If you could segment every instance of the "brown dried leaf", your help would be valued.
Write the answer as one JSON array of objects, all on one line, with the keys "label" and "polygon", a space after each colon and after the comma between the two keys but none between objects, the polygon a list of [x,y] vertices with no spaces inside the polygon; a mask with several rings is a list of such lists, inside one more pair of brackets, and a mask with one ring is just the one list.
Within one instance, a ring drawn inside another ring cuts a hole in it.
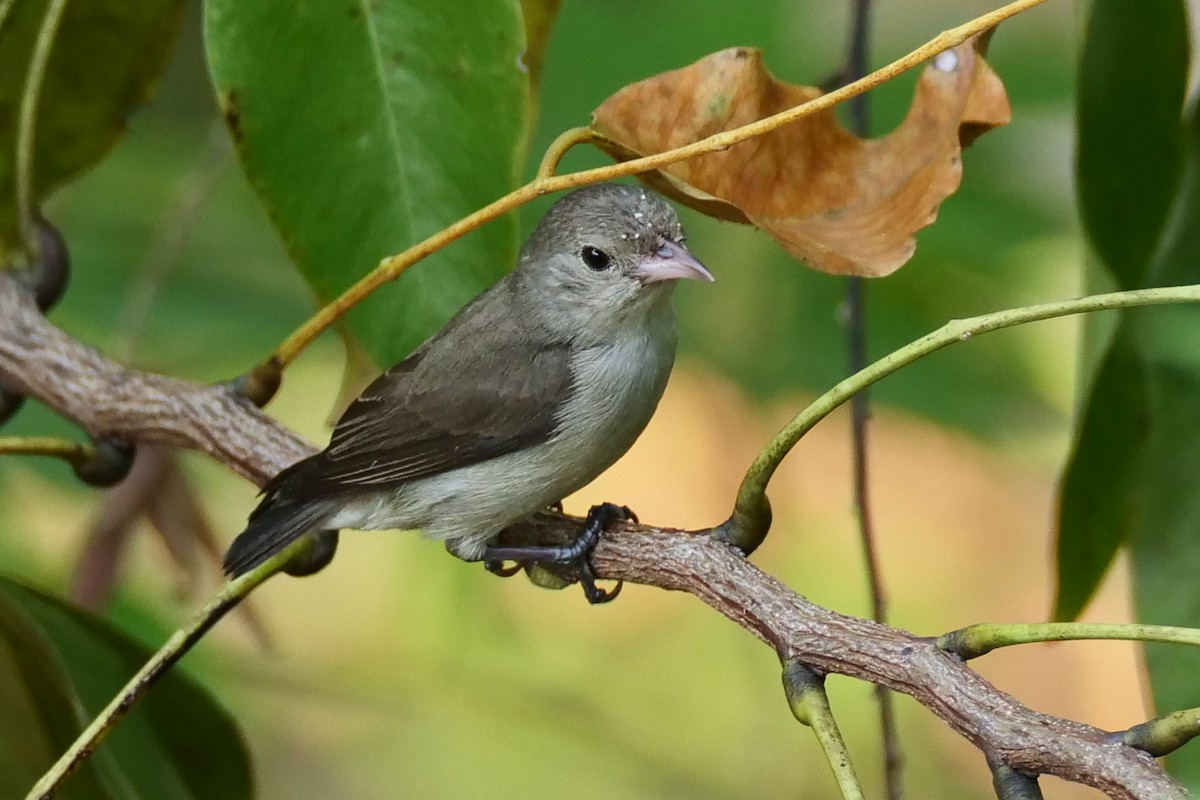
[{"label": "brown dried leaf", "polygon": [[[986,131],[1009,122],[1011,111],[1002,82],[981,56],[987,39],[977,37],[936,57],[922,72],[908,117],[894,132],[875,140],[858,139],[841,126],[833,109],[824,110],[723,151],[690,159],[641,176],[648,184],[687,205],[717,218],[755,224],[768,232],[793,255],[825,273],[881,277],[901,267],[915,252],[914,232],[934,222],[939,203],[957,189],[961,179],[961,149]],[[604,102],[593,115],[593,128],[608,140],[599,145],[620,161],[661,152],[764,118],[822,95],[821,89],[780,83],[763,67],[761,52],[747,47],[716,52],[692,65],[627,86]]]}]

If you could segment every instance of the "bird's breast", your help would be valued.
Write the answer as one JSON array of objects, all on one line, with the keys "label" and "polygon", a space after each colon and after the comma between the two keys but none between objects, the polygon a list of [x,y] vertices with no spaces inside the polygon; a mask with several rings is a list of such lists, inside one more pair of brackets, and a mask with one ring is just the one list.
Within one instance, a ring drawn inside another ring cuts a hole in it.
[{"label": "bird's breast", "polygon": [[571,395],[559,411],[554,439],[555,459],[562,462],[563,482],[568,493],[589,482],[626,452],[649,422],[665,389],[675,355],[675,334],[673,320],[668,316],[660,325],[641,329],[572,355],[571,362],[573,382]]}]

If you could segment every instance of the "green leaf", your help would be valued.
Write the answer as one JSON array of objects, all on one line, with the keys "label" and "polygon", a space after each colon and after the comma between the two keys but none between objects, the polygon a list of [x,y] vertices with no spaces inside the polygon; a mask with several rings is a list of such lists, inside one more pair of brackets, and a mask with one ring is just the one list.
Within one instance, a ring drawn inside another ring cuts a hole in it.
[{"label": "green leaf", "polygon": [[1149,259],[1177,185],[1181,157],[1180,119],[1186,88],[1189,49],[1187,9],[1181,0],[1108,0],[1093,4],[1086,31],[1079,79],[1077,184],[1083,219],[1090,241],[1122,289],[1141,287]]},{"label": "green leaf", "polygon": [[[1196,577],[1200,568],[1200,493],[1195,488],[1200,469],[1200,371],[1189,375],[1168,371],[1157,375],[1158,396],[1153,409],[1155,431],[1147,457],[1152,464],[1153,477],[1147,480],[1143,504],[1131,546],[1136,616],[1139,622],[1200,627],[1200,595],[1196,590]],[[1195,679],[1200,672],[1200,654],[1191,648],[1149,644],[1144,647],[1155,709],[1161,714],[1200,705],[1200,689]],[[1193,743],[1166,759],[1169,770],[1193,791],[1200,790],[1200,750]],[[1200,335],[1200,325],[1193,325],[1192,335]]]},{"label": "green leaf", "polygon": [[[185,7],[183,0],[91,0],[67,3],[47,65],[36,117],[32,194],[35,202],[98,161],[120,137],[132,112],[149,100],[172,49]],[[0,30],[0,260],[18,247],[14,174],[18,112],[36,37],[47,7],[47,0],[20,0],[12,4]]]},{"label": "green leaf", "polygon": [[[205,31],[211,71],[242,163],[299,269],[323,303],[329,301],[386,258],[514,189],[522,160],[528,120],[528,78],[519,60],[525,41],[517,0],[398,0],[386,3],[247,3],[240,0],[212,0],[205,5]],[[517,223],[510,216],[489,225],[410,270],[352,310],[347,325],[379,364],[395,363],[467,301],[514,265]]]},{"label": "green leaf", "polygon": [[[1179,226],[1170,225],[1185,151],[1181,120],[1189,57],[1186,10],[1181,0],[1113,0],[1091,5],[1079,78],[1077,187],[1085,226],[1092,248],[1120,290],[1158,284],[1162,277],[1151,263],[1163,240]],[[1148,394],[1153,392],[1135,325],[1122,313],[1114,337],[1084,336],[1083,364],[1100,364],[1085,401],[1080,404],[1076,441],[1059,490],[1058,525],[1058,585],[1054,616],[1063,619],[1077,617],[1093,594],[1119,547],[1132,535],[1132,515],[1142,502],[1143,480],[1152,480],[1153,467],[1144,477],[1140,466],[1148,439]],[[1111,322],[1086,320],[1090,332]],[[1107,352],[1089,349],[1108,346]]]},{"label": "green leaf", "polygon": [[[1138,341],[1149,379],[1150,435],[1146,447],[1143,495],[1131,540],[1135,603],[1138,620],[1200,628],[1200,594],[1196,589],[1196,576],[1200,574],[1200,369],[1200,308],[1180,307],[1136,315]],[[1188,126],[1188,155],[1180,190],[1160,253],[1149,273],[1161,284],[1200,283],[1200,155],[1200,110],[1194,110]],[[1158,645],[1145,648],[1153,697],[1159,713],[1200,706],[1200,654],[1186,648],[1166,648]],[[1170,770],[1194,791],[1200,791],[1200,748],[1192,745],[1167,758]]]},{"label": "green leaf", "polygon": [[[0,797],[21,797],[149,656],[149,652],[98,619],[43,594],[0,577],[0,694],[5,712],[0,718]],[[133,797],[191,800],[234,800],[254,795],[248,757],[238,730],[224,711],[201,689],[177,672],[169,673],[115,729],[78,774],[69,780],[61,797],[122,800]]]},{"label": "green leaf", "polygon": [[1053,617],[1058,620],[1073,620],[1083,611],[1131,530],[1140,480],[1138,466],[1147,436],[1146,379],[1139,354],[1131,344],[1126,326],[1122,325],[1096,376],[1080,421],[1077,440],[1065,469],[1060,490],[1057,553],[1058,584]]}]

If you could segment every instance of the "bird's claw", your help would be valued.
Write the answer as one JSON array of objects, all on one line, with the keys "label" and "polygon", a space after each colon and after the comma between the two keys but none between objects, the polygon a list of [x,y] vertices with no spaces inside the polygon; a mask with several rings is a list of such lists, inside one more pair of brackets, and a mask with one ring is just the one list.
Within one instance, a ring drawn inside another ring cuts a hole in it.
[{"label": "bird's claw", "polygon": [[[483,559],[485,568],[492,573],[506,577],[514,574],[524,566],[538,564],[551,564],[569,567],[580,584],[589,603],[596,604],[612,601],[620,592],[624,582],[619,581],[612,591],[599,588],[589,558],[603,531],[616,522],[631,520],[637,522],[637,517],[628,507],[607,503],[602,503],[591,508],[581,530],[574,540],[564,545],[530,546],[492,546],[486,550]],[[513,561],[515,566],[506,568],[502,565],[506,561]]]},{"label": "bird's claw", "polygon": [[484,560],[483,563],[485,569],[489,572],[503,578],[511,577],[521,571],[522,566],[518,563],[506,568],[503,561],[499,560]]},{"label": "bird's claw", "polygon": [[606,590],[596,585],[596,579],[589,561],[582,559],[575,564],[577,578],[588,602],[592,604],[600,604],[612,601],[619,595],[623,587],[623,580],[618,580],[612,590]]}]

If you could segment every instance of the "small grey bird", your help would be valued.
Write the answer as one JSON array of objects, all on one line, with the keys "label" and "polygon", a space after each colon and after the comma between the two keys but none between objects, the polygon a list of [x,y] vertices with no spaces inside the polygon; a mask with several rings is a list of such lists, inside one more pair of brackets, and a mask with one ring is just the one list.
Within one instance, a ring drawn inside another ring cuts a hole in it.
[{"label": "small grey bird", "polygon": [[[247,527],[233,542],[223,564],[231,576],[250,570],[307,532],[342,529],[420,529],[463,560],[583,560],[616,507],[606,504],[593,509],[584,538],[573,548],[532,548],[491,548],[489,544],[499,532],[586,485],[626,452],[647,425],[663,393],[675,357],[676,329],[670,301],[676,279],[714,280],[706,268],[688,252],[676,213],[660,196],[642,188],[607,183],[575,190],[553,205],[524,245],[515,269],[468,304],[411,355],[375,380],[339,419],[327,449],[284,469],[270,482]],[[605,599],[604,593],[583,583],[593,603]]]}]

